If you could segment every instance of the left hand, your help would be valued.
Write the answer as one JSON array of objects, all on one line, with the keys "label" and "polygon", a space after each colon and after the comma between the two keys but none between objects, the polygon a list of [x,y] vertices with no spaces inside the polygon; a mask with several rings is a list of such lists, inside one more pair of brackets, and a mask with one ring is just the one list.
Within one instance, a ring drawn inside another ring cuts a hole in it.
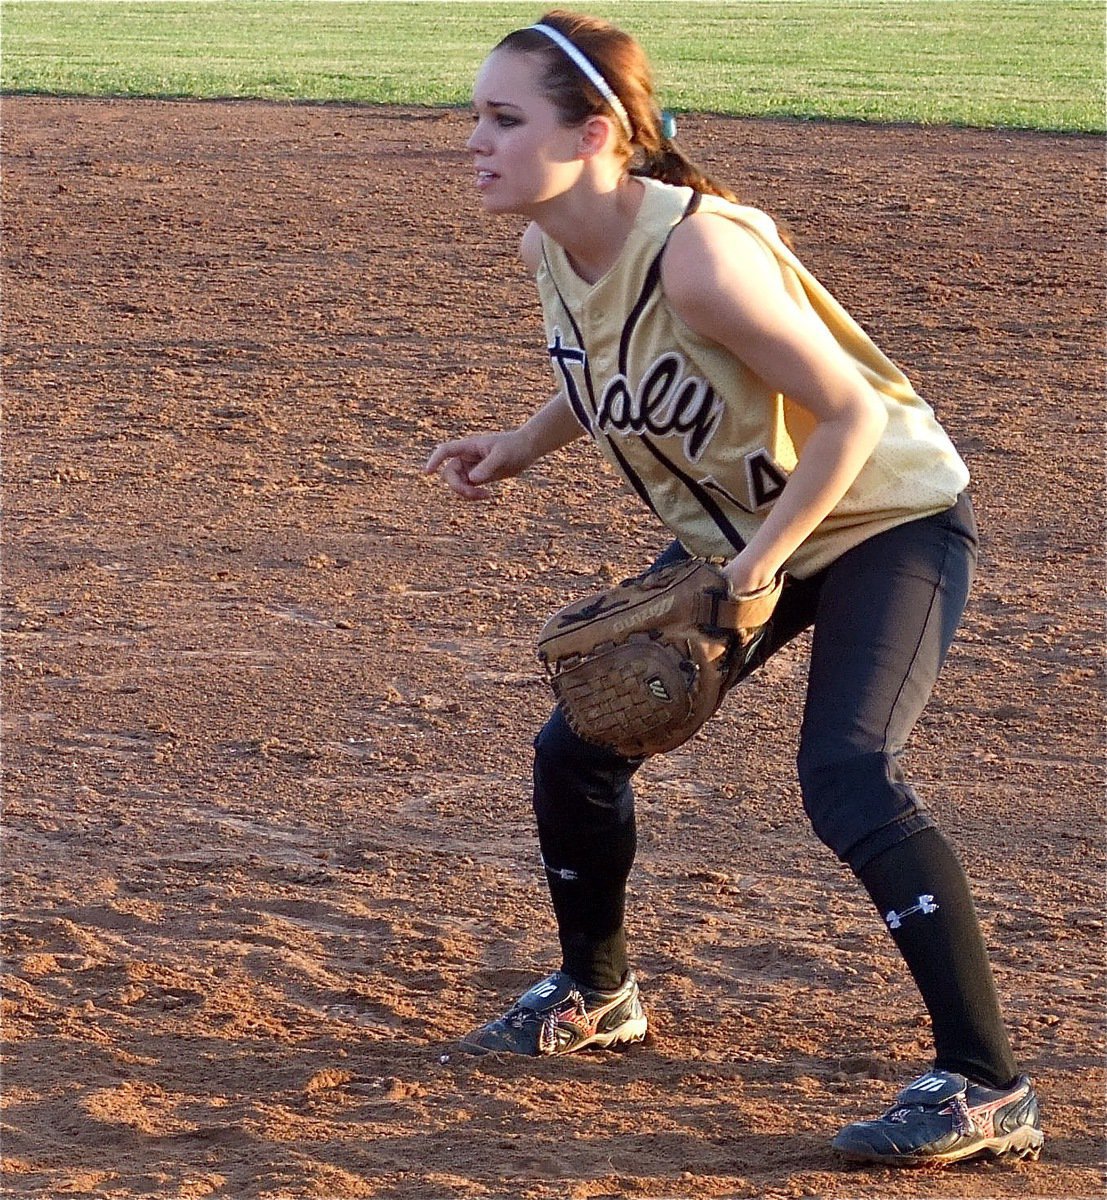
[{"label": "left hand", "polygon": [[721,569],[727,579],[731,595],[736,597],[756,591],[766,586],[775,578],[777,571],[772,565],[754,558],[747,547]]}]

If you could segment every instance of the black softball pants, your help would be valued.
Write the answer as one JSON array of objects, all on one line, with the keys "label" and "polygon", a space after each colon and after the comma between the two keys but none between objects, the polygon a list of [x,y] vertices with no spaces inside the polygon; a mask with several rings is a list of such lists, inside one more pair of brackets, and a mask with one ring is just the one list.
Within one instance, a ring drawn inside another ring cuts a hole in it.
[{"label": "black softball pants", "polygon": [[[797,760],[804,807],[816,835],[864,882],[883,914],[889,897],[865,879],[899,874],[895,849],[924,830],[935,832],[914,845],[940,844],[945,860],[952,857],[931,816],[903,773],[899,757],[931,694],[963,612],[976,561],[977,534],[970,500],[964,494],[950,510],[882,532],[857,545],[812,578],[787,581],[762,652],[751,671],[808,627],[813,627],[810,669]],[[564,969],[584,984],[604,988],[616,987],[627,969],[624,923],[625,888],[636,849],[632,777],[643,760],[628,760],[579,739],[557,709],[535,740],[534,803],[543,861],[559,929]],[[960,973],[976,976],[983,951],[966,884],[957,909],[968,903],[968,929],[947,930],[948,955],[964,958],[962,943],[970,942],[972,967]],[[994,1030],[999,1016],[985,959],[985,996],[971,1001],[984,1012],[982,1023]],[[961,1001],[946,995],[932,1007],[924,981],[917,978],[932,1015],[942,1021]],[[1001,1048],[971,1056],[1000,1062],[974,1074],[1010,1077]],[[676,542],[655,563],[656,567],[688,556]],[[965,1042],[959,1031],[946,1038],[948,1045]],[[964,879],[955,861],[942,869]],[[945,1056],[950,1063],[966,1059],[955,1050]],[[923,927],[932,940],[937,921]]]}]

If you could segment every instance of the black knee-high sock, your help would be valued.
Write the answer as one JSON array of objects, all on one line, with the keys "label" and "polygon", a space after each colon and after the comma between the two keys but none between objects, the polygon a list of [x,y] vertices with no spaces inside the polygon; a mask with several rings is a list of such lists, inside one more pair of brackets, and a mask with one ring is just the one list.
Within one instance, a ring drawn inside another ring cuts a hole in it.
[{"label": "black knee-high sock", "polygon": [[613,813],[593,814],[600,819],[577,825],[571,830],[538,817],[539,837],[548,886],[557,921],[562,953],[562,969],[583,986],[612,991],[621,985],[628,968],[625,929],[625,886],[636,851],[636,831],[633,813],[616,820]]},{"label": "black knee-high sock", "polygon": [[921,993],[932,1022],[936,1053],[935,1068],[962,1073],[972,1080],[996,1087],[1006,1087],[1018,1073],[1001,1016],[995,986],[964,870],[944,836],[935,827],[920,831],[878,855],[856,872],[882,916]]},{"label": "black knee-high sock", "polygon": [[626,939],[624,930],[625,890],[636,852],[636,829],[631,779],[640,761],[627,759],[578,738],[557,710],[535,740],[533,801],[540,845],[563,953],[562,968],[581,985],[606,991],[618,988],[627,973]]}]

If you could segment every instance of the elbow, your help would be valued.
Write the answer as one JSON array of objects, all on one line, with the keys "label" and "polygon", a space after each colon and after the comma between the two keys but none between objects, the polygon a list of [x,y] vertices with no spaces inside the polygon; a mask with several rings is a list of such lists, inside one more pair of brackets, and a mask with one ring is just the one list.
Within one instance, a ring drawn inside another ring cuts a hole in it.
[{"label": "elbow", "polygon": [[869,443],[871,449],[875,449],[887,427],[889,418],[885,405],[874,392],[868,391],[859,397],[855,413],[856,429],[858,438]]},{"label": "elbow", "polygon": [[872,389],[865,388],[844,393],[838,399],[833,414],[825,418],[828,425],[834,428],[837,437],[842,443],[871,452],[881,440],[888,423],[888,413],[880,397]]}]

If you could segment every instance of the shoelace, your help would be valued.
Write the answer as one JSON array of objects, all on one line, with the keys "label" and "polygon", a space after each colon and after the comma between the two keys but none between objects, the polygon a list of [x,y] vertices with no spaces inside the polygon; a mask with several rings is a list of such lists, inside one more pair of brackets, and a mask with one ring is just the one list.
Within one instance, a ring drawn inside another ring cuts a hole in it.
[{"label": "shoelace", "polygon": [[[552,1008],[542,1020],[538,1036],[538,1049],[541,1054],[550,1054],[555,1052],[558,1047],[557,1031],[559,1023],[559,1013]],[[566,998],[574,1003],[576,1017],[583,1018],[587,1024],[588,1016],[583,996],[578,990],[573,989]]]},{"label": "shoelace", "polygon": [[[969,1136],[979,1131],[964,1097],[959,1094],[950,1100],[947,1110],[953,1118],[955,1131],[962,1136]],[[925,1111],[926,1106],[902,1106],[889,1110],[883,1119],[893,1123],[904,1123],[914,1112]]]},{"label": "shoelace", "polygon": [[957,1095],[951,1100],[950,1107],[955,1123],[956,1131],[963,1135],[970,1135],[977,1132],[977,1127],[966,1102],[963,1096]]}]

